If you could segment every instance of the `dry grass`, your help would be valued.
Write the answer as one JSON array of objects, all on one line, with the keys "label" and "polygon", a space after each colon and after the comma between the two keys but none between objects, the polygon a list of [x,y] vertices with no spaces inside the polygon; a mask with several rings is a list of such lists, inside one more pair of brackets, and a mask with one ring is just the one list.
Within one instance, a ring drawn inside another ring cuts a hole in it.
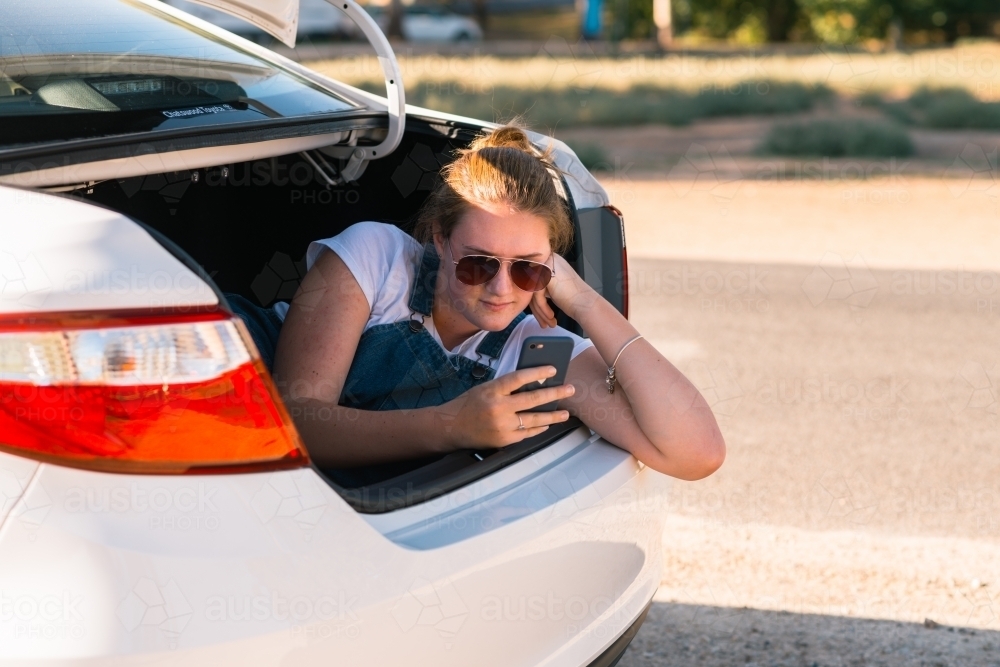
[{"label": "dry grass", "polygon": [[494,14],[490,16],[486,32],[488,38],[529,39],[546,39],[552,35],[556,35],[573,40],[579,31],[579,17],[576,11],[572,9],[568,11],[562,10],[523,12],[504,14]]},{"label": "dry grass", "polygon": [[[678,53],[661,57],[635,56],[616,58],[591,58],[587,45],[571,46],[557,36],[545,44],[534,58],[507,58],[477,54],[470,56],[400,56],[405,83],[408,87],[425,83],[459,82],[471,91],[486,94],[496,87],[514,87],[531,90],[600,89],[623,91],[642,86],[696,90],[736,84],[749,80],[768,80],[827,86],[844,95],[858,96],[875,91],[902,98],[922,86],[964,88],[983,100],[1000,100],[1000,46],[985,44],[907,53],[874,54],[820,46],[807,56],[766,52],[757,54],[710,55]],[[378,78],[380,71],[374,55],[310,62],[311,67],[346,82],[358,83]]]}]

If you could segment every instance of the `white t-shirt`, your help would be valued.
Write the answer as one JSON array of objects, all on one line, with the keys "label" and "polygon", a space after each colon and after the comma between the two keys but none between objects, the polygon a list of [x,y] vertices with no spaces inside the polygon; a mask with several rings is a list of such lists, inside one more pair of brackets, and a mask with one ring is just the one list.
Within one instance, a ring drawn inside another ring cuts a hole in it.
[{"label": "white t-shirt", "polygon": [[[353,225],[334,237],[312,242],[306,254],[306,269],[311,269],[323,251],[332,250],[342,259],[359,284],[370,306],[371,312],[365,330],[377,325],[408,320],[411,314],[408,304],[423,251],[422,245],[407,233],[390,224],[374,222],[361,222]],[[515,328],[507,341],[495,366],[497,377],[515,371],[523,339],[532,336],[567,336],[574,340],[573,358],[591,346],[592,342],[559,327],[543,329],[530,313]],[[488,332],[481,331],[465,340],[452,350],[445,349],[434,325],[432,316],[424,319],[424,326],[447,354],[459,354],[473,360],[477,360],[476,349]],[[275,305],[276,314],[283,320],[289,308],[284,302]]]}]

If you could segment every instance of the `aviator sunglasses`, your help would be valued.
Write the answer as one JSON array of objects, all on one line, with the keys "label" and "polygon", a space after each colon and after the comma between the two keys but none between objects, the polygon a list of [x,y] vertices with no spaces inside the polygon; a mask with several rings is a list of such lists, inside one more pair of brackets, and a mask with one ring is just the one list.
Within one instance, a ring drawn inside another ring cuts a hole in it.
[{"label": "aviator sunglasses", "polygon": [[[485,255],[471,254],[452,261],[456,267],[456,276],[460,282],[470,286],[483,285],[496,277],[504,263],[510,263],[510,277],[514,285],[523,291],[532,292],[543,290],[548,284],[554,274],[554,270],[544,263],[523,259],[507,258]],[[452,257],[456,255],[448,242]]]}]

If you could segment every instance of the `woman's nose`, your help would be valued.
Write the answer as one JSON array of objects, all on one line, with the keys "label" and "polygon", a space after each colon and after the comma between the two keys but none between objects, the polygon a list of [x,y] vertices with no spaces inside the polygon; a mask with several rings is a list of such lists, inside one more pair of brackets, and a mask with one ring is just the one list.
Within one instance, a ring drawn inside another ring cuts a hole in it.
[{"label": "woman's nose", "polygon": [[499,296],[504,296],[512,292],[515,288],[512,282],[510,274],[509,264],[505,262],[501,265],[500,272],[486,285],[490,293]]}]

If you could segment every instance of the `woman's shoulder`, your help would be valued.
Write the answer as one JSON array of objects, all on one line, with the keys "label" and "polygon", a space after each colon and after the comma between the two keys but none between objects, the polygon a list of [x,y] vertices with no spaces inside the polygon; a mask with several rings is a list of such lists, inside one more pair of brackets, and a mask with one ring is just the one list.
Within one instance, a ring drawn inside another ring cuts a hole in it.
[{"label": "woman's shoulder", "polygon": [[369,246],[373,244],[394,248],[409,249],[422,247],[416,239],[398,227],[393,224],[373,221],[361,221],[353,224],[331,239],[338,239],[345,243]]},{"label": "woman's shoulder", "polygon": [[362,221],[351,225],[333,237],[314,241],[310,246],[306,263],[310,267],[324,250],[329,249],[334,251],[343,258],[347,256],[358,259],[373,255],[383,260],[391,260],[402,255],[409,255],[419,251],[422,246],[414,238],[398,227],[392,224],[372,221]]}]

